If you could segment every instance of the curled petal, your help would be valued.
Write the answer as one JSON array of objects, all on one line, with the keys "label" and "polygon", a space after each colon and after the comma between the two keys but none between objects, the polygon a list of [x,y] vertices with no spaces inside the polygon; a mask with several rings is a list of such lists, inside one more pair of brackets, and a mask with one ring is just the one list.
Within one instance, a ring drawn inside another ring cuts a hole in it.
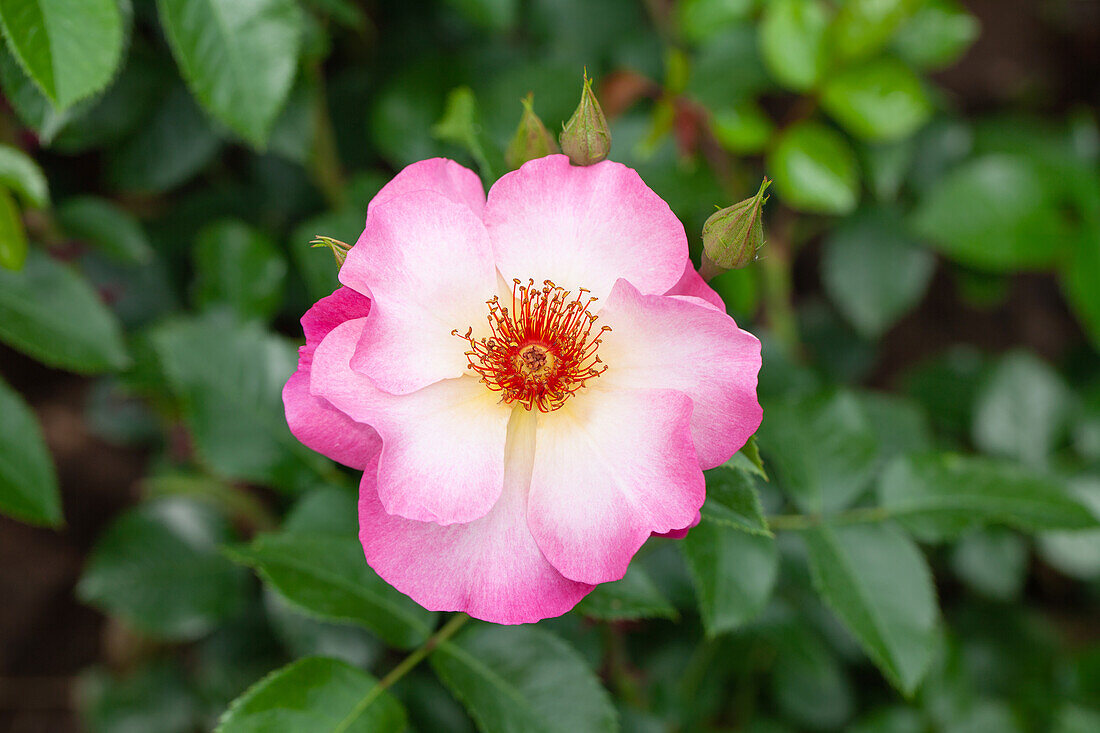
[{"label": "curled petal", "polygon": [[724,313],[725,309],[725,303],[715,290],[708,285],[695,269],[689,259],[681,279],[664,295],[688,296],[700,299]]},{"label": "curled petal", "polygon": [[374,428],[356,422],[325,400],[310,393],[309,386],[314,353],[321,340],[334,328],[347,320],[365,317],[370,309],[370,300],[348,288],[341,288],[318,301],[301,319],[307,343],[299,349],[298,368],[285,385],[282,395],[288,424],[292,433],[306,446],[336,461],[361,470],[381,449],[381,441]]},{"label": "curled petal", "polygon": [[688,532],[693,528],[698,525],[701,520],[701,514],[697,512],[695,517],[691,523],[687,526],[679,529],[670,530],[669,532],[659,533],[655,533],[655,536],[673,539],[682,539],[687,536]]},{"label": "curled petal", "polygon": [[653,388],[678,390],[691,398],[694,404],[691,421],[692,433],[701,466],[705,469],[720,465],[736,452],[760,426],[762,411],[756,394],[757,378],[761,363],[760,343],[754,336],[738,328],[732,318],[692,298],[644,295],[624,280],[620,280],[601,312],[601,321],[611,325],[612,330],[605,335],[600,354],[609,369],[601,378],[604,386],[638,389]]}]

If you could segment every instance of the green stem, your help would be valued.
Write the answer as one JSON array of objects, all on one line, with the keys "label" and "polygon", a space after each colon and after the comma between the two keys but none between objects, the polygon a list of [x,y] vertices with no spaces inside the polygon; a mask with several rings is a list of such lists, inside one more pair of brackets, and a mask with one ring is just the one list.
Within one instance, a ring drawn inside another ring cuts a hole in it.
[{"label": "green stem", "polygon": [[759,260],[762,269],[763,281],[763,295],[768,321],[774,335],[792,358],[797,357],[800,349],[800,342],[796,317],[792,296],[791,257],[789,242],[789,220],[781,213],[776,219],[776,225]]},{"label": "green stem", "polygon": [[422,645],[410,654],[387,674],[362,698],[345,719],[333,729],[333,733],[343,733],[381,694],[414,668],[436,648],[456,633],[471,618],[466,613],[456,613]]},{"label": "green stem", "polygon": [[820,525],[827,521],[830,524],[849,524],[882,522],[891,518],[890,511],[882,507],[861,507],[830,515],[813,514],[799,515],[776,515],[767,518],[769,528],[773,530],[803,531]]},{"label": "green stem", "polygon": [[617,696],[629,704],[636,706],[641,706],[641,699],[637,684],[630,675],[627,669],[625,645],[618,626],[610,623],[601,625],[605,647],[605,661],[607,672],[607,676]]},{"label": "green stem", "polygon": [[342,208],[346,201],[345,190],[345,175],[340,163],[333,124],[329,113],[323,73],[319,63],[315,63],[309,68],[315,84],[314,119],[315,132],[311,154],[310,167],[313,179],[323,194],[330,208],[336,210]]}]

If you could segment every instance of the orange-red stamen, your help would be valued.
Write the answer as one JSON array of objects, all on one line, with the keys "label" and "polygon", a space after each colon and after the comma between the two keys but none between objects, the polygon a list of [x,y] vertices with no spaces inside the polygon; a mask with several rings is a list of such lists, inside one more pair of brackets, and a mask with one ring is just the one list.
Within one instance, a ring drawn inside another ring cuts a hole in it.
[{"label": "orange-red stamen", "polygon": [[502,393],[502,400],[508,404],[519,404],[528,410],[548,412],[558,409],[590,379],[603,373],[607,368],[596,355],[602,334],[611,328],[605,325],[594,332],[597,317],[587,310],[595,300],[583,287],[572,300],[571,293],[546,280],[541,288],[536,288],[532,279],[525,285],[516,278],[513,287],[510,308],[502,304],[498,295],[486,302],[489,307],[488,321],[492,336],[474,338],[471,327],[465,333],[451,332],[469,342],[470,350],[466,352],[470,368],[479,374],[483,383],[491,390]]}]

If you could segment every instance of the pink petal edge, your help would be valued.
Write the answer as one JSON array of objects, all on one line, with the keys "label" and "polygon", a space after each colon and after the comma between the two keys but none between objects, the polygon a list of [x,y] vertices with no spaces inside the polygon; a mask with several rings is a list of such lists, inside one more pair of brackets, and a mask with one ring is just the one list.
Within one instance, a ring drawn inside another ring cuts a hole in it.
[{"label": "pink petal edge", "polygon": [[691,296],[702,300],[721,311],[726,312],[725,304],[720,295],[712,288],[708,284],[696,270],[689,259],[681,279],[664,295]]},{"label": "pink petal edge", "polygon": [[510,429],[509,460],[505,470],[505,486],[500,499],[487,515],[470,523],[445,526],[411,520],[387,514],[376,495],[372,465],[365,471],[360,492],[360,538],[367,562],[388,583],[431,611],[462,611],[485,621],[503,624],[529,623],[560,615],[572,609],[594,586],[565,579],[542,555],[526,524],[526,498],[534,436],[531,428]]},{"label": "pink petal edge", "polygon": [[755,433],[762,419],[762,410],[757,397],[757,378],[761,363],[760,343],[754,336],[738,328],[732,318],[691,296],[655,296],[642,294],[628,282],[620,279],[600,314],[601,320],[612,327],[600,348],[600,355],[609,368],[600,378],[603,385],[633,389],[657,388],[678,390],[692,399],[694,406],[691,421],[693,438],[701,467],[707,469],[723,464]]},{"label": "pink petal edge", "polygon": [[682,279],[689,253],[683,226],[664,201],[645,184],[634,170],[610,160],[591,166],[572,166],[565,155],[552,155],[530,161],[499,179],[489,192],[484,215],[498,269],[506,281],[532,279],[539,284],[548,279],[569,291],[584,287],[602,301],[621,276],[646,293],[665,293]]},{"label": "pink petal edge", "polygon": [[359,469],[363,468],[381,449],[381,439],[373,428],[356,422],[322,398],[312,395],[309,390],[310,377],[314,353],[321,340],[333,329],[345,321],[366,316],[370,309],[370,300],[348,288],[340,288],[313,305],[301,319],[306,342],[299,350],[298,368],[285,385],[282,394],[287,422],[292,434],[306,446],[342,464]]},{"label": "pink petal edge", "polygon": [[705,486],[690,434],[691,399],[672,390],[619,390],[593,388],[558,411],[540,417],[528,509],[528,524],[545,557],[566,577],[579,582],[600,583],[622,578],[634,554],[652,533],[664,533],[690,525],[705,500]]}]

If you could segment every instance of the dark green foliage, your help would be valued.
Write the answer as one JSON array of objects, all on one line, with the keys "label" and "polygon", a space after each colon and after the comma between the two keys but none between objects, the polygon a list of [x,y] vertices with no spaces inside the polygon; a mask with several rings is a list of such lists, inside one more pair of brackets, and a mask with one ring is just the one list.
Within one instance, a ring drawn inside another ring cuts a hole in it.
[{"label": "dark green foliage", "polygon": [[[1034,76],[975,67],[981,22],[958,0],[444,0],[434,3],[364,3],[336,0],[0,0],[0,373],[0,513],[59,531],[91,502],[54,411],[64,377],[32,364],[94,377],[78,410],[94,435],[139,452],[146,472],[93,543],[75,595],[110,618],[110,654],[81,676],[78,693],[83,725],[93,733],[444,731],[852,731],[859,733],[1100,730],[1100,651],[1094,642],[1100,570],[1100,135],[1089,100],[1065,99],[1087,83],[1052,85],[1038,62]],[[650,538],[622,579],[596,587],[571,613],[532,626],[498,627],[422,609],[370,570],[357,539],[357,472],[346,471],[299,444],[287,427],[279,391],[294,368],[303,312],[339,285],[332,254],[308,246],[319,235],[354,244],[373,196],[402,166],[427,157],[448,156],[479,172],[487,190],[507,169],[555,149],[564,124],[562,150],[580,164],[608,157],[634,168],[684,222],[692,258],[700,263],[703,221],[772,180],[738,223],[707,234],[737,248],[711,283],[739,324],[763,340],[762,428],[745,449],[706,474],[707,500],[686,539]],[[1017,25],[1057,23],[1056,38],[1073,35],[1072,3],[1050,3]],[[1012,77],[1012,85],[974,101],[960,78]],[[962,76],[931,74],[964,58]]]}]

